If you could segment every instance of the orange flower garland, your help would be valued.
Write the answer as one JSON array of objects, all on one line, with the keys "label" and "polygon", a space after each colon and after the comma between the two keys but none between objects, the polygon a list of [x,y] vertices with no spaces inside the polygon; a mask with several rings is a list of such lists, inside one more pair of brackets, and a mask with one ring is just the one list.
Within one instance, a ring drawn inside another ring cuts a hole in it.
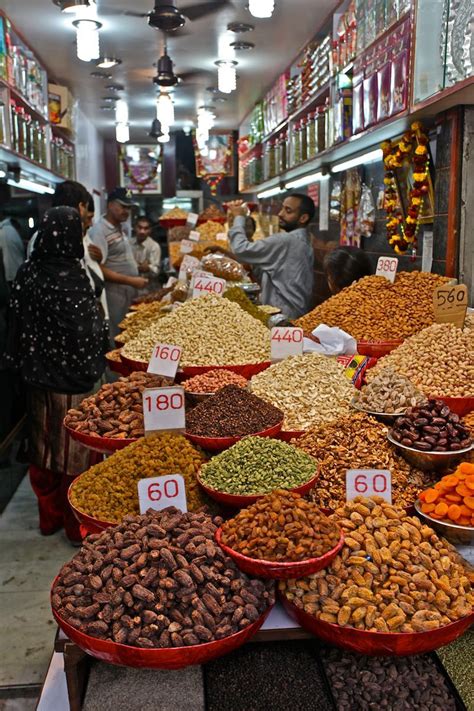
[{"label": "orange flower garland", "polygon": [[[424,199],[429,189],[429,152],[428,147],[429,139],[420,122],[414,122],[398,144],[393,144],[390,140],[382,143],[385,171],[385,208],[387,215],[386,222],[387,236],[389,243],[397,254],[404,254],[411,246],[416,248],[416,238],[418,234]],[[404,220],[400,207],[395,176],[396,169],[402,167],[408,160],[412,160],[414,165],[413,186],[409,194],[409,204],[406,220]]]}]

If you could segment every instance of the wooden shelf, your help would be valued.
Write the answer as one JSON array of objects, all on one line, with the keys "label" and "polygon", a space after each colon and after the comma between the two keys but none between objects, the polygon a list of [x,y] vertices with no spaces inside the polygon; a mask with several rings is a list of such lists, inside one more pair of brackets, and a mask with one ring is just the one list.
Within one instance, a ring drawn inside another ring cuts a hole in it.
[{"label": "wooden shelf", "polygon": [[33,161],[12,149],[4,146],[5,145],[0,145],[0,160],[20,167],[21,170],[31,174],[41,179],[54,183],[62,182],[65,178],[40,164]]},{"label": "wooden shelf", "polygon": [[15,87],[11,85],[5,80],[0,78],[0,86],[8,89],[11,95],[14,99],[22,104],[27,110],[30,113],[36,118],[44,123],[48,123],[48,117],[46,116],[36,108],[32,105],[29,102]]},{"label": "wooden shelf", "polygon": [[316,90],[316,92],[299,108],[290,114],[288,121],[293,122],[294,121],[303,115],[323,98],[329,95],[331,80],[331,78]]}]

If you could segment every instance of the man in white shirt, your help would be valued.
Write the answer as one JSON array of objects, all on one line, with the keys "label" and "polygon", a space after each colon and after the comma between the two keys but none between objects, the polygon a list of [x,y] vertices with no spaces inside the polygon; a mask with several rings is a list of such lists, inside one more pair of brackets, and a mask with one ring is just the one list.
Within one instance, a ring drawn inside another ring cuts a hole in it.
[{"label": "man in white shirt", "polygon": [[139,273],[145,277],[151,279],[156,279],[160,273],[161,265],[161,249],[158,243],[151,237],[152,227],[152,222],[147,216],[139,216],[135,223],[133,235],[130,240],[132,247],[133,254],[138,266]]},{"label": "man in white shirt", "polygon": [[[95,211],[94,201],[92,195],[90,195],[87,208],[87,212],[83,220],[83,224],[84,236],[83,240],[84,246],[84,265],[89,277],[91,281],[91,286],[96,289],[95,281],[100,280],[103,284],[104,278],[100,264],[102,260],[102,253],[92,242],[88,234],[89,229],[92,228]],[[100,297],[101,304],[106,320],[109,321],[109,315],[105,288],[103,288]]]},{"label": "man in white shirt", "polygon": [[7,218],[0,222],[0,249],[3,256],[3,264],[7,283],[13,282],[19,268],[25,260],[25,247],[18,230],[14,223],[15,221],[9,218]]}]

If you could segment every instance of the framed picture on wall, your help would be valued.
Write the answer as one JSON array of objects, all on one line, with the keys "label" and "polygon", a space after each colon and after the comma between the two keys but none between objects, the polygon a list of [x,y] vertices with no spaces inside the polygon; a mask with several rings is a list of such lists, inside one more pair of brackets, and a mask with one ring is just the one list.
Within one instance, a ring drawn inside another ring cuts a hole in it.
[{"label": "framed picture on wall", "polygon": [[162,190],[162,149],[160,145],[128,144],[121,146],[119,155],[120,161],[120,171],[121,185],[132,192],[142,194],[161,194]]}]

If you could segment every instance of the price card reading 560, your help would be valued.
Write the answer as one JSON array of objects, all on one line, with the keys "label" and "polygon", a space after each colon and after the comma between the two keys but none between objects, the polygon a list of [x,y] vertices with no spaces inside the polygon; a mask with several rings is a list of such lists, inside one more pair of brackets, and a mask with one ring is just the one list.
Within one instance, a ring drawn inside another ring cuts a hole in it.
[{"label": "price card reading 560", "polygon": [[161,510],[170,506],[174,506],[183,512],[187,512],[187,504],[184,478],[178,474],[164,476],[149,478],[140,480],[138,484],[138,491],[140,514],[144,514],[148,509]]},{"label": "price card reading 560", "polygon": [[379,276],[383,276],[393,283],[395,279],[398,267],[398,258],[386,257],[380,257],[377,264],[376,275]]},{"label": "price card reading 560", "polygon": [[289,356],[299,355],[303,355],[303,329],[294,327],[274,327],[271,331],[271,358],[275,361],[284,359]]},{"label": "price card reading 560", "polygon": [[468,304],[468,293],[466,285],[452,285],[440,286],[435,288],[433,301],[435,317],[435,322],[440,323],[452,323],[461,328],[464,326]]},{"label": "price card reading 560", "polygon": [[388,503],[392,504],[391,481],[391,472],[388,470],[373,470],[353,469],[346,472],[346,500],[350,501],[359,496],[370,497],[377,496],[385,499]]},{"label": "price card reading 560", "polygon": [[154,349],[149,364],[147,372],[153,374],[159,375],[173,379],[175,378],[182,353],[182,348],[167,344],[157,344]]},{"label": "price card reading 560", "polygon": [[160,431],[181,430],[185,430],[185,402],[184,389],[180,387],[168,387],[164,388],[147,389],[143,391],[143,403],[144,425],[145,433]]}]

